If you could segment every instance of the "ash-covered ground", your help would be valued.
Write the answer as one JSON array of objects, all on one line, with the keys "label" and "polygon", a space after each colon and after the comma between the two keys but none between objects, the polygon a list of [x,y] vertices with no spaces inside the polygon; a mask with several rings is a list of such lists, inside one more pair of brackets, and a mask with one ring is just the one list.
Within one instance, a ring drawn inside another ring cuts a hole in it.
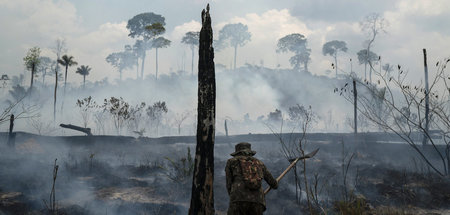
[{"label": "ash-covered ground", "polygon": [[[187,214],[190,200],[192,163],[195,146],[194,137],[137,138],[120,136],[85,136],[55,137],[39,136],[26,133],[17,133],[15,147],[6,146],[7,134],[2,134],[0,148],[0,214],[48,214],[51,203],[50,197],[53,181],[54,162],[57,158],[58,169],[54,192],[58,214]],[[305,190],[305,175],[310,193],[309,200],[318,213],[339,214],[338,209],[345,202],[363,207],[375,214],[450,214],[450,181],[448,177],[438,177],[418,156],[408,144],[392,143],[397,140],[392,136],[379,134],[362,134],[357,137],[347,134],[311,134],[303,146],[307,153],[319,147],[319,153],[313,158],[306,161],[306,172],[301,162],[296,165],[298,187],[292,170],[281,182],[278,190],[274,190],[267,194],[267,210],[265,214],[309,214],[308,199]],[[225,186],[225,175],[224,168],[230,153],[234,151],[234,144],[240,141],[249,141],[257,152],[256,157],[262,160],[276,178],[289,164],[288,160],[283,156],[278,138],[271,134],[250,134],[228,137],[217,137],[215,148],[215,177],[214,182],[215,206],[217,214],[226,214],[228,203],[228,197]],[[296,135],[287,134],[281,137],[287,143],[297,141]],[[429,150],[429,157],[433,157],[433,150]],[[439,164],[438,156],[432,162]],[[187,156],[190,149],[191,156]],[[391,142],[385,141],[392,138]]]}]

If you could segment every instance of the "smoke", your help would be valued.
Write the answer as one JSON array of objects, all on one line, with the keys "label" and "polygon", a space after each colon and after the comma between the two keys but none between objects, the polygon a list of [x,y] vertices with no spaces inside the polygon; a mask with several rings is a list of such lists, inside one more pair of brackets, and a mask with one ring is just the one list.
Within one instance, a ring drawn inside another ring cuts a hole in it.
[{"label": "smoke", "polygon": [[[48,79],[45,86],[38,80],[32,94],[22,101],[25,107],[33,107],[32,119],[16,121],[15,130],[48,135],[75,135],[81,133],[57,127],[61,123],[83,126],[82,108],[76,106],[77,101],[91,96],[98,106],[103,105],[104,100],[112,97],[121,98],[133,107],[144,102],[148,107],[159,101],[167,103],[168,112],[164,113],[156,133],[155,123],[150,122],[144,109],[139,117],[132,118],[124,121],[121,135],[137,135],[133,132],[145,128],[144,136],[163,136],[178,135],[178,121],[182,116],[186,116],[184,121],[180,122],[180,135],[195,135],[195,130],[197,99],[197,77],[184,72],[159,75],[157,81],[153,75],[147,75],[145,80],[128,79],[121,81],[110,82],[108,79],[94,82],[87,81],[85,88],[68,84],[65,96],[61,84],[57,94],[56,119],[53,119],[53,95],[54,87]],[[298,104],[306,107],[311,106],[313,111],[319,116],[331,115],[332,119],[344,129],[345,113],[351,114],[351,107],[344,99],[333,93],[333,89],[345,81],[288,70],[277,70],[249,64],[234,71],[219,68],[216,73],[217,91],[217,121],[218,133],[225,133],[223,125],[226,119],[229,124],[229,134],[262,133],[270,132],[266,125],[268,114],[276,109],[281,110],[284,119],[289,120],[288,108]],[[86,111],[88,115],[87,124],[93,131],[93,135],[108,134],[117,134],[111,114],[100,108],[90,108]],[[324,121],[315,125],[314,130],[320,131],[325,129]],[[14,100],[11,93],[3,100]],[[5,132],[9,126],[5,122],[3,128]],[[16,109],[12,112],[20,112],[22,109]],[[334,130],[335,125],[327,127]],[[131,126],[134,122],[136,126]]]}]

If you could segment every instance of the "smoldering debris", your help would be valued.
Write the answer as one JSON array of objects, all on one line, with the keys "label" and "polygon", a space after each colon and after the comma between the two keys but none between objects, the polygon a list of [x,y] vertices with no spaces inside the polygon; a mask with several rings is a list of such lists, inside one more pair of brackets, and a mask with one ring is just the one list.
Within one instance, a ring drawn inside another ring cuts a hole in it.
[{"label": "smoldering debris", "polygon": [[[189,170],[192,164],[188,157],[188,148],[194,146],[192,137],[165,138],[141,141],[135,138],[106,136],[94,138],[95,142],[89,136],[69,137],[41,137],[19,132],[15,149],[9,148],[4,143],[0,147],[2,154],[0,161],[0,211],[9,214],[26,213],[45,214],[47,210],[42,200],[48,201],[52,185],[52,172],[54,159],[58,158],[59,170],[55,185],[56,206],[59,214],[158,214],[187,213],[191,189],[191,174]],[[311,134],[311,139],[304,150],[310,150],[320,147],[320,152],[306,163],[307,180],[311,186],[308,192],[314,193],[313,205],[321,207],[330,214],[339,206],[348,208],[363,201],[373,210],[397,210],[414,207],[418,211],[442,211],[449,208],[450,190],[446,190],[450,184],[449,180],[437,176],[420,161],[412,162],[415,153],[405,144],[377,143],[376,137],[366,138],[360,142],[346,142],[345,134],[338,138],[345,142],[333,142],[324,134]],[[267,214],[296,214],[307,209],[304,180],[301,176],[298,187],[292,171],[281,181],[279,189],[271,192],[267,195]],[[257,152],[256,156],[264,162],[274,175],[278,176],[289,163],[281,154],[279,143],[267,135],[251,135],[229,136],[231,140],[250,141]],[[215,208],[218,213],[225,213],[228,207],[228,197],[225,187],[225,177],[223,173],[226,161],[233,150],[226,141],[219,138],[215,148]],[[342,165],[349,166],[344,184]],[[303,171],[302,165],[297,165],[296,171],[302,176]],[[353,158],[349,163],[350,154]]]}]

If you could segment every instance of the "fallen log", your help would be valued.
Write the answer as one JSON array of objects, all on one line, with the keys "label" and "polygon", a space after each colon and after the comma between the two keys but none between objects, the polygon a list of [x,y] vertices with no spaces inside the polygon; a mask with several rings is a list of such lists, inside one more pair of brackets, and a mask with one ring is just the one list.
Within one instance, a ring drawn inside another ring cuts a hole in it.
[{"label": "fallen log", "polygon": [[88,135],[88,136],[92,136],[91,129],[92,128],[85,128],[77,126],[70,124],[60,124],[60,128],[61,127],[74,130],[82,132]]}]

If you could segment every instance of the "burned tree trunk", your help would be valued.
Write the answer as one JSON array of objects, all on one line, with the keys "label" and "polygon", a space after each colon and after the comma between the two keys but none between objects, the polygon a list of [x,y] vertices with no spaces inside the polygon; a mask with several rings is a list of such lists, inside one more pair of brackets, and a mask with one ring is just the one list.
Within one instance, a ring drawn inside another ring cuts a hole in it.
[{"label": "burned tree trunk", "polygon": [[58,64],[55,69],[55,81],[54,94],[53,115],[53,120],[56,121],[56,107],[57,95],[58,79]]},{"label": "burned tree trunk", "polygon": [[427,135],[429,131],[429,88],[428,77],[427,58],[426,49],[423,49],[424,61],[425,82],[425,132],[423,136],[422,144],[425,145],[427,144]]},{"label": "burned tree trunk", "polygon": [[9,130],[8,139],[7,145],[11,147],[13,147],[15,144],[15,139],[16,133],[13,133],[14,123],[14,118],[15,120],[14,114],[11,114],[10,119],[10,126]]},{"label": "burned tree trunk", "polygon": [[61,127],[74,130],[82,132],[89,136],[92,136],[91,129],[92,128],[85,128],[69,124],[60,124],[60,128]]},{"label": "burned tree trunk", "polygon": [[190,215],[215,215],[214,202],[213,186],[214,172],[214,152],[215,130],[215,104],[216,90],[215,79],[214,52],[212,44],[213,40],[213,34],[211,24],[211,20],[209,12],[209,3],[206,9],[202,11],[202,28],[200,32],[199,47],[198,82],[198,105],[197,140],[192,189],[191,199],[189,211]]}]

